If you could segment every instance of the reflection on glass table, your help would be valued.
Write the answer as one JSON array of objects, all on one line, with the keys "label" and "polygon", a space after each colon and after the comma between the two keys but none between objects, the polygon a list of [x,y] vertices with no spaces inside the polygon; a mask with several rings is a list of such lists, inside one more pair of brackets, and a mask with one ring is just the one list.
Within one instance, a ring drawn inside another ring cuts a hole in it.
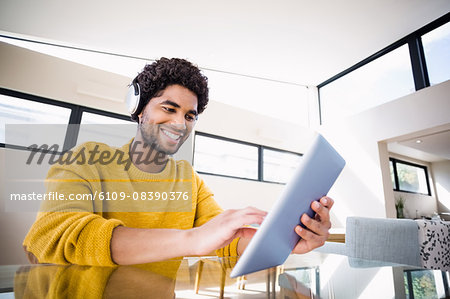
[{"label": "reflection on glass table", "polygon": [[257,298],[413,298],[440,298],[449,296],[449,273],[445,272],[412,268],[404,265],[383,263],[351,258],[344,256],[313,252],[303,255],[291,255],[283,265],[247,275],[238,280],[228,277],[237,258],[193,257],[135,266],[99,267],[72,265],[65,266],[53,265],[0,266],[0,298],[59,298],[63,297],[78,298]]}]

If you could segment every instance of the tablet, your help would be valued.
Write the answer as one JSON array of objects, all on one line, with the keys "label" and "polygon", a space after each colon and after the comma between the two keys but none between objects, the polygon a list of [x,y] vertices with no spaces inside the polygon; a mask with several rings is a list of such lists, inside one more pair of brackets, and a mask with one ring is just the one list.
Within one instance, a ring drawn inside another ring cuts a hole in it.
[{"label": "tablet", "polygon": [[283,264],[300,239],[294,229],[300,222],[300,216],[306,213],[313,218],[315,214],[311,207],[311,203],[326,195],[343,169],[345,161],[327,141],[318,133],[301,160],[291,179],[285,187],[279,199],[264,220],[230,274],[232,278]]}]

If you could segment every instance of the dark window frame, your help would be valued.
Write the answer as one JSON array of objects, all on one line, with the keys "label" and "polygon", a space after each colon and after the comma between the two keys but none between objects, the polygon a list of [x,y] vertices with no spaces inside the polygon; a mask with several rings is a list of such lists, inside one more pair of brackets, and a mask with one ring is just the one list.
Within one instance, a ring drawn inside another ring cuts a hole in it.
[{"label": "dark window frame", "polygon": [[201,171],[198,171],[198,173],[203,174],[222,177],[232,178],[253,181],[258,182],[262,182],[276,184],[285,185],[286,183],[275,182],[273,181],[263,180],[263,173],[264,169],[263,162],[263,153],[264,149],[285,153],[297,155],[301,157],[304,154],[300,153],[286,150],[254,143],[226,137],[198,131],[195,131],[194,137],[193,154],[193,166],[195,166],[195,138],[197,135],[205,137],[219,140],[229,142],[255,147],[259,150],[257,150],[258,155],[257,159],[258,163],[257,162],[258,168],[257,172],[259,177],[256,179],[234,176],[220,174]]},{"label": "dark window frame", "polygon": [[[409,193],[414,194],[419,194],[424,195],[431,196],[431,191],[429,177],[428,171],[428,167],[427,166],[414,163],[390,157],[389,159],[392,163],[394,176],[395,186],[393,186],[393,190],[399,192]],[[397,170],[397,163],[404,164],[410,166],[419,168],[423,169],[425,174],[427,187],[427,192],[429,193],[423,193],[404,190],[400,189],[399,182],[399,180]]]},{"label": "dark window frame", "polygon": [[322,124],[322,113],[320,92],[321,88],[335,81],[361,67],[366,65],[375,60],[383,56],[404,45],[408,45],[412,69],[412,73],[416,91],[431,86],[430,84],[423,46],[421,37],[425,34],[449,22],[450,22],[450,13],[448,13],[410,34],[388,46],[373,54],[345,70],[317,85],[318,92],[319,116],[320,124]]},{"label": "dark window frame", "polygon": [[[66,108],[71,110],[68,122],[69,125],[74,124],[80,124],[83,112],[87,112],[97,114],[109,117],[125,120],[132,122],[130,116],[112,112],[102,110],[80,105],[60,101],[39,96],[5,88],[0,88],[0,94],[3,95],[30,101]],[[57,153],[61,154],[75,146],[77,141],[79,128],[78,126],[68,126],[64,142],[63,151]],[[31,151],[27,147],[13,144],[0,143],[0,148],[5,148],[5,147],[13,149]]]},{"label": "dark window frame", "polygon": [[[412,278],[412,273],[415,272],[419,272],[430,271],[432,272],[437,270],[435,269],[406,269],[403,271],[406,276],[407,282],[406,280],[405,290],[407,287],[409,294],[409,298],[414,298],[414,292]],[[441,275],[442,275],[444,291],[445,293],[445,298],[446,298],[450,297],[450,293],[449,282],[447,278],[446,273],[445,271],[442,271]]]}]

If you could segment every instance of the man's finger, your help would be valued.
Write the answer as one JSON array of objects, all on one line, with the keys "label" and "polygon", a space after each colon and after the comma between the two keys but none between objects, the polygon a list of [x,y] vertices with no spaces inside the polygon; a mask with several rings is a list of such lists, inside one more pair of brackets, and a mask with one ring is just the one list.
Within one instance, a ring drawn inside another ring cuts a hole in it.
[{"label": "man's finger", "polygon": [[328,234],[329,224],[326,222],[320,222],[312,218],[310,218],[307,214],[303,214],[301,218],[301,222],[312,232],[316,234],[321,236],[325,236]]},{"label": "man's finger", "polygon": [[321,204],[329,209],[331,209],[334,204],[334,200],[331,198],[327,196],[325,196],[321,198],[320,201]]},{"label": "man's finger", "polygon": [[306,241],[309,248],[311,249],[316,248],[322,246],[327,238],[327,236],[320,236],[308,230],[301,227],[302,226],[297,226],[295,229],[296,233],[305,241]]},{"label": "man's finger", "polygon": [[[315,213],[316,212],[319,216],[320,218],[320,222],[325,223],[331,222],[330,221],[329,208],[328,208],[324,206],[319,202],[316,201],[311,204],[311,207]],[[331,226],[331,223],[330,224]]]}]

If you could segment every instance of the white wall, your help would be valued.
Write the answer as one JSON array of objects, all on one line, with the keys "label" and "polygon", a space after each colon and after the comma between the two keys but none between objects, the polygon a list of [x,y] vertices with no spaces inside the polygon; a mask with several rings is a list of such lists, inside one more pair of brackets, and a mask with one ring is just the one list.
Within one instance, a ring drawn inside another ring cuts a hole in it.
[{"label": "white wall", "polygon": [[401,196],[405,201],[404,213],[404,217],[412,219],[426,217],[432,217],[434,213],[438,212],[437,202],[435,197],[420,194],[394,191],[394,197],[396,200]]},{"label": "white wall", "polygon": [[395,217],[394,194],[390,178],[387,143],[397,137],[450,123],[450,102],[447,97],[450,92],[450,81],[427,88],[348,118],[323,125],[320,130],[332,143],[347,161],[347,165],[338,181],[330,194],[337,200],[333,212],[341,223],[345,223],[345,218],[349,216],[384,217]]},{"label": "white wall", "polygon": [[437,162],[432,163],[432,174],[434,178],[436,189],[435,191],[436,193],[438,209],[438,212],[442,213],[443,212],[450,213],[450,160],[443,161]]}]

